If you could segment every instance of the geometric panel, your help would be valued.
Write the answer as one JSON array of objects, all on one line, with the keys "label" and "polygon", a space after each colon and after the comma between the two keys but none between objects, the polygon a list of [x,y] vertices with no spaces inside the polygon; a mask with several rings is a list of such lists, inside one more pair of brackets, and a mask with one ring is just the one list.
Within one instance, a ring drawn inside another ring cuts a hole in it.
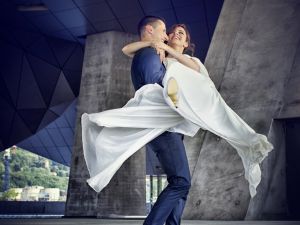
[{"label": "geometric panel", "polygon": [[12,33],[6,28],[3,28],[3,26],[0,30],[0,44],[2,40],[3,41],[7,43],[8,44],[15,45],[13,46],[18,46],[19,44],[16,39],[12,37]]},{"label": "geometric panel", "polygon": [[[42,37],[42,35],[37,33],[25,31],[26,30],[20,30],[14,29],[12,32],[14,36],[21,45],[23,48],[27,49],[28,45],[29,46],[36,41]],[[20,38],[21,37],[23,38]]]},{"label": "geometric panel", "polygon": [[67,127],[63,128],[60,128],[61,133],[64,138],[66,141],[68,146],[73,146],[74,137],[74,133],[72,129]]},{"label": "geometric panel", "polygon": [[[70,166],[71,156],[71,150],[73,145],[74,139],[74,132],[76,113],[76,100],[75,99],[68,107],[62,115],[46,126],[38,131],[33,135],[27,138],[16,145],[21,147],[27,150],[55,161],[66,165]],[[46,114],[52,112],[48,110]]]},{"label": "geometric panel", "polygon": [[30,45],[29,50],[31,54],[40,58],[51,64],[55,65],[56,67],[60,67],[59,66],[58,62],[53,54],[52,50],[51,50],[47,41],[44,37],[41,37],[41,38]]},{"label": "geometric panel", "polygon": [[60,154],[62,157],[65,163],[63,164],[70,166],[71,162],[71,156],[70,158],[71,154],[70,147],[59,147],[59,150]]},{"label": "geometric panel", "polygon": [[63,69],[63,71],[64,75],[68,82],[75,96],[77,96],[79,95],[80,85],[81,77],[82,73],[81,70],[76,70],[78,71]]},{"label": "geometric panel", "polygon": [[64,102],[68,102],[72,101],[75,97],[64,75],[62,71],[57,82],[57,83],[54,91],[52,97],[50,105],[51,107],[62,103]]},{"label": "geometric panel", "polygon": [[75,130],[75,125],[77,110],[76,106],[77,104],[77,99],[74,99],[72,103],[70,105],[68,109],[68,111],[67,109],[63,115],[66,120],[67,121],[69,125],[68,127],[70,127],[74,130],[73,131]]},{"label": "geometric panel", "polygon": [[84,26],[85,24],[89,24],[89,23],[78,8],[74,8],[74,9],[65,10],[65,11],[54,12],[54,15],[67,27],[75,27]]},{"label": "geometric panel", "polygon": [[89,5],[98,4],[99,2],[99,0],[73,0],[76,4],[76,5],[80,6],[84,6]]},{"label": "geometric panel", "polygon": [[214,1],[206,0],[205,0],[206,10],[207,17],[209,29],[209,36],[212,37],[217,21],[223,4],[223,0]]},{"label": "geometric panel", "polygon": [[36,148],[44,148],[45,146],[42,141],[38,135],[38,133],[34,135],[27,139],[25,140],[28,140],[32,143],[30,144]]},{"label": "geometric panel", "polygon": [[48,109],[24,109],[22,110],[18,110],[18,113],[23,120],[24,122],[27,126],[30,129],[31,133],[35,133],[40,124],[41,121],[44,116],[44,115],[47,110]]},{"label": "geometric panel", "polygon": [[38,155],[46,158],[51,159],[50,155],[46,148],[42,147],[39,147],[33,146],[29,148],[25,148],[27,147],[23,146],[23,143],[18,143],[17,146],[21,147],[21,148],[31,152]]},{"label": "geometric panel", "polygon": [[197,23],[192,23],[188,24],[189,29],[190,27],[191,35],[191,41],[194,43],[199,43],[199,44],[195,46],[195,50],[198,57],[203,63],[209,46],[210,41],[210,37],[207,29],[203,29],[204,26],[206,26],[205,24],[196,22]]},{"label": "geometric panel", "polygon": [[43,0],[43,1],[47,6],[47,7],[53,11],[60,11],[74,8],[76,7],[73,1],[71,0],[62,0],[64,1],[58,0]]},{"label": "geometric panel", "polygon": [[152,0],[151,1],[147,0],[146,0],[140,0],[142,7],[146,14],[154,15],[153,14],[153,12],[164,11],[162,10],[172,9],[171,1]]},{"label": "geometric panel", "polygon": [[51,122],[58,118],[59,116],[59,114],[56,114],[49,110],[48,109],[46,113],[45,113],[43,118],[40,123],[38,129],[37,127],[37,131],[41,130],[42,129],[48,125],[49,123],[50,122]]},{"label": "geometric panel", "polygon": [[17,142],[21,141],[25,138],[32,135],[32,133],[28,127],[27,124],[25,124],[22,118],[16,113],[14,113],[14,117],[13,122],[11,126],[9,142],[8,142],[6,147],[9,147],[13,145]]},{"label": "geometric panel", "polygon": [[[21,33],[15,33],[15,31],[23,31],[30,32],[29,35],[29,36],[36,35],[42,35],[36,27],[29,21],[25,19],[23,15],[19,14],[15,14],[14,16],[13,23],[11,23],[12,31],[13,32],[15,37],[17,37],[18,41],[20,41],[20,38],[18,38],[20,34]],[[15,12],[17,11],[15,5],[13,5],[13,11]],[[30,37],[27,37],[23,39],[31,40],[30,39]],[[34,42],[34,37],[32,39]],[[24,35],[22,34],[21,34],[22,36]],[[24,34],[25,36],[27,35],[25,34]],[[25,45],[24,46],[25,48]]]},{"label": "geometric panel", "polygon": [[102,32],[114,30],[115,31],[121,31],[125,30],[120,26],[120,23],[115,20],[108,20],[110,21],[95,22],[93,25],[97,31],[98,32]]},{"label": "geometric panel", "polygon": [[[203,8],[203,4],[198,4],[194,5],[188,6],[178,8],[176,11],[178,18],[178,20],[182,22],[183,23],[188,23],[202,21],[205,23],[205,9]],[[188,12],[190,13],[185,13]]]},{"label": "geometric panel", "polygon": [[51,137],[47,129],[43,129],[41,130],[36,134],[39,138],[43,144],[43,146],[48,147],[46,148],[51,147],[57,147],[55,143],[55,140],[52,138]]},{"label": "geometric panel", "polygon": [[58,61],[61,68],[63,67],[65,63],[71,55],[75,48],[76,48],[77,44],[70,42],[66,42],[66,41],[55,38],[47,38],[47,42],[48,42],[55,56]]},{"label": "geometric panel", "polygon": [[79,70],[81,71],[83,59],[83,48],[81,46],[77,45],[75,49],[72,53],[72,54],[68,59],[64,66],[64,69]]},{"label": "geometric panel", "polygon": [[28,141],[26,141],[26,139],[18,143],[18,146],[24,149],[33,149],[33,148],[32,144]]},{"label": "geometric panel", "polygon": [[50,32],[49,33],[65,29],[65,27],[56,19],[54,15],[53,15],[49,12],[46,11],[43,15],[39,15],[35,16],[33,15],[28,17],[31,23],[35,25],[38,29],[44,33]]},{"label": "geometric panel", "polygon": [[[47,1],[50,10],[46,11],[25,12],[21,12],[15,9],[17,4],[27,4],[27,1],[17,0],[1,0],[0,15],[1,30],[0,35],[0,125],[0,151],[19,142],[27,148],[32,148],[27,150],[35,151],[48,157],[60,157],[56,160],[65,161],[69,156],[71,146],[68,146],[69,140],[64,139],[71,136],[69,130],[67,135],[63,134],[58,129],[57,133],[51,133],[43,129],[50,123],[54,121],[66,111],[75,98],[74,93],[78,93],[80,79],[83,54],[83,50],[78,43],[67,41],[63,39],[51,38],[51,32],[63,33],[67,33],[72,36],[71,32],[58,19],[51,10],[61,14],[60,9],[67,9],[74,8],[77,13],[82,18],[69,18],[70,24],[76,22],[76,26],[84,25],[87,21],[77,8],[72,0],[59,1],[55,0]],[[68,123],[76,116],[67,117],[76,111],[73,108],[63,120],[65,128],[73,130],[75,124]],[[58,152],[51,153],[47,147],[49,144],[51,148],[62,147],[66,153],[62,155]],[[67,61],[68,61],[68,81],[62,72]],[[31,136],[37,133],[38,129],[44,132],[39,136]],[[59,129],[55,122],[50,128]],[[39,3],[42,1],[34,0],[29,3]]]},{"label": "geometric panel", "polygon": [[[2,103],[6,105],[7,105],[11,104],[11,106],[12,106],[11,101],[12,103],[11,96],[9,94],[8,89],[3,79],[2,80],[1,72],[0,75],[0,102],[5,101]],[[0,108],[1,108],[4,106],[0,103]]]},{"label": "geometric panel", "polygon": [[18,93],[18,89],[21,72],[21,68],[23,55],[23,52],[19,49],[13,46],[3,42],[0,42],[1,51],[0,54],[0,65],[1,65],[0,69],[2,78],[3,78],[8,89],[8,93],[10,94],[13,101],[13,104],[16,105]]},{"label": "geometric panel", "polygon": [[61,129],[62,128],[71,127],[71,126],[66,118],[64,114],[67,112],[67,111],[55,121],[57,127]]},{"label": "geometric panel", "polygon": [[55,113],[55,114],[59,115],[63,114],[64,111],[69,107],[70,103],[71,102],[63,102],[63,103],[50,107],[51,112]]},{"label": "geometric panel", "polygon": [[86,25],[78,27],[73,27],[68,29],[72,34],[74,36],[78,38],[83,38],[85,40],[85,38],[83,37],[85,37],[90,34],[94,34],[95,32],[95,31],[94,27],[88,24],[86,24]]},{"label": "geometric panel", "polygon": [[50,64],[45,61],[38,58],[29,54],[28,53],[27,58],[35,75],[35,79],[39,87],[40,93],[42,94],[44,101],[47,105],[49,105],[54,90],[60,73],[60,69]]},{"label": "geometric panel", "polygon": [[173,10],[171,9],[167,9],[163,11],[152,12],[151,15],[158,16],[158,17],[162,17],[164,20],[165,18],[167,30],[174,24],[178,23],[177,20],[176,15],[175,15]]},{"label": "geometric panel", "polygon": [[123,29],[124,29],[130,33],[134,33],[137,32],[137,25],[136,25],[139,20],[142,17],[136,16],[134,17],[130,17],[122,18],[120,21],[120,23]]},{"label": "geometric panel", "polygon": [[[9,137],[10,135],[10,131],[12,124],[15,112],[13,108],[12,108],[8,105],[4,105],[0,111],[0,122],[1,126],[0,133],[0,138],[5,146],[8,144]],[[4,102],[0,102],[1,105]],[[2,150],[1,148],[0,150]]]},{"label": "geometric panel", "polygon": [[19,95],[17,107],[19,109],[42,108],[46,108],[46,105],[40,92],[39,86],[37,84],[33,73],[30,67],[26,58],[25,56],[23,59],[23,64],[21,77],[20,84]]},{"label": "geometric panel", "polygon": [[45,129],[43,130],[47,130],[47,132],[55,144],[56,147],[60,147],[67,146],[67,144],[64,139],[62,135],[60,134],[59,130],[53,129]]},{"label": "geometric panel", "polygon": [[199,4],[199,0],[172,0],[173,5],[176,7],[180,7],[190,5],[194,5]]},{"label": "geometric panel", "polygon": [[138,0],[130,0],[124,1],[114,0],[110,0],[109,3],[114,13],[121,19],[132,17],[142,18],[144,15],[144,14],[138,2]]},{"label": "geometric panel", "polygon": [[66,165],[66,163],[60,152],[60,151],[59,147],[49,147],[47,146],[46,148],[49,153],[50,157],[50,159],[51,159],[55,161]]},{"label": "geometric panel", "polygon": [[[109,8],[105,1],[90,5],[82,7],[81,6],[82,11],[89,20],[89,21],[93,22],[104,21],[113,20],[115,17]],[[100,12],[102,13],[99,13]]]},{"label": "geometric panel", "polygon": [[76,39],[71,33],[68,29],[64,29],[64,30],[57,31],[49,33],[48,34],[49,36],[47,37],[51,37],[64,40],[75,42],[76,40]]}]

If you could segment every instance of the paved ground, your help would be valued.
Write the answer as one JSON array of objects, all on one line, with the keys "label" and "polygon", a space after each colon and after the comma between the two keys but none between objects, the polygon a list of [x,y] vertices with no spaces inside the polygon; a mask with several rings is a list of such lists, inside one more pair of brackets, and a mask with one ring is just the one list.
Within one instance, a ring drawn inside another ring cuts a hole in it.
[{"label": "paved ground", "polygon": [[[0,219],[0,225],[142,225],[143,220],[112,220],[98,219],[94,219],[84,218],[86,219],[78,218],[64,218],[60,219],[54,218],[52,219]],[[188,220],[184,220],[181,225],[300,225],[300,221],[210,221]]]}]

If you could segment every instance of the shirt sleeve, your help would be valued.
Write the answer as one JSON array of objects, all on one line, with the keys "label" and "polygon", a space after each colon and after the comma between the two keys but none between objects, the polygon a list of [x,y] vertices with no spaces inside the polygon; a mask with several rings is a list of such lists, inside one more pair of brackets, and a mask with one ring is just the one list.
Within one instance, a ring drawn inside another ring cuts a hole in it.
[{"label": "shirt sleeve", "polygon": [[148,51],[143,57],[143,61],[144,63],[142,71],[144,76],[144,80],[146,84],[152,84],[156,83],[162,86],[162,81],[165,73],[165,69],[161,62],[159,56],[154,52],[156,51]]}]

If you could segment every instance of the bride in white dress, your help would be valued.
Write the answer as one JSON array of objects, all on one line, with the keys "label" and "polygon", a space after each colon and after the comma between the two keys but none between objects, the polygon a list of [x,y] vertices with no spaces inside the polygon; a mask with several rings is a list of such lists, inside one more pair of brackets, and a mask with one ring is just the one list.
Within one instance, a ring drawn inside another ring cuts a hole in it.
[{"label": "bride in white dress", "polygon": [[[141,48],[151,46],[156,48],[167,69],[163,82],[163,87],[157,84],[148,84],[136,91],[135,95],[123,108],[110,110],[98,113],[89,114],[85,113],[82,116],[82,136],[84,156],[91,177],[86,181],[95,191],[99,192],[106,186],[125,160],[153,139],[166,131],[177,132],[190,136],[194,136],[200,128],[211,132],[227,140],[227,142],[235,148],[242,161],[245,171],[245,178],[248,182],[251,197],[255,196],[257,187],[261,179],[261,171],[259,165],[272,149],[272,144],[268,142],[266,136],[257,133],[240,118],[224,101],[210,78],[206,69],[199,59],[182,53],[184,49],[190,46],[190,39],[188,31],[183,23],[172,26],[168,44],[161,43],[135,42],[124,47],[123,52],[129,56]],[[164,59],[164,52],[169,55]]]}]

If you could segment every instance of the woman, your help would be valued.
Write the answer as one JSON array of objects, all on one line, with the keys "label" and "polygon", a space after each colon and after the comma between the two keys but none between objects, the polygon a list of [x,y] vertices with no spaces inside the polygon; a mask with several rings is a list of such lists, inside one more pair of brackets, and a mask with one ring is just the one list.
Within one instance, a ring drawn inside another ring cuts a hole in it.
[{"label": "woman", "polygon": [[[194,51],[194,45],[191,43],[190,34],[185,24],[175,24],[170,28],[170,32],[168,34],[169,38],[168,45],[161,42],[146,42],[140,41],[129,44],[123,47],[122,52],[129,57],[133,57],[135,52],[142,48],[149,47],[154,47],[157,51],[160,56],[161,61],[167,66],[168,60],[165,60],[165,51],[168,55],[169,59],[173,58],[182,64],[198,72],[208,75],[208,73],[206,69],[199,59],[194,57],[190,57],[189,55],[182,53],[189,52],[193,55]],[[176,82],[174,79],[170,79],[168,86],[168,94],[172,101],[176,105],[178,99],[176,94],[178,87]]]},{"label": "woman", "polygon": [[[194,136],[200,128],[207,130],[223,138],[236,149],[242,160],[245,170],[245,177],[249,183],[250,193],[252,197],[256,194],[256,188],[260,182],[261,174],[259,164],[273,147],[264,135],[258,134],[241,119],[224,101],[216,89],[203,64],[196,58],[182,53],[191,46],[189,33],[185,25],[177,24],[172,27],[169,36],[168,45],[161,43],[139,42],[131,43],[122,49],[125,54],[131,56],[140,48],[152,46],[156,48],[167,69],[163,82],[163,88],[157,84],[149,84],[142,87],[135,93],[135,97],[128,102],[123,108],[91,114],[83,114],[82,119],[83,134],[82,132],[84,154],[91,177],[87,182],[97,191],[101,191],[107,184],[124,161],[147,143],[165,131],[178,132],[190,136]],[[163,56],[165,51],[168,57]]]}]

